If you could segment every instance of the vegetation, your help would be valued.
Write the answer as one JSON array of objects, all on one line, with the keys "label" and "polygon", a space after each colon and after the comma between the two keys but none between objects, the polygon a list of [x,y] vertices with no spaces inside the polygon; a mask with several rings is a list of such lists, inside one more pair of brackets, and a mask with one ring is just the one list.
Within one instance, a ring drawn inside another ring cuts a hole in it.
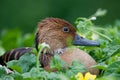
[{"label": "vegetation", "polygon": [[[98,64],[91,67],[95,67],[101,70],[100,71],[100,72],[96,79],[99,80],[119,80],[120,76],[120,21],[116,21],[114,25],[97,26],[93,24],[93,20],[95,20],[97,16],[101,16],[105,14],[107,12],[105,11],[98,10],[94,15],[87,19],[88,18],[79,18],[75,21],[76,27],[77,30],[80,35],[82,35],[87,38],[94,40],[98,40],[100,43],[101,44],[100,47],[91,47],[79,46],[77,47],[87,52],[96,60]],[[18,60],[14,60],[7,63],[7,67],[11,68],[14,72],[10,74],[6,74],[5,71],[6,70],[2,67],[0,67],[0,80],[77,80],[76,77],[77,73],[84,72],[87,70],[85,68],[81,63],[77,62],[73,62],[73,63],[70,67],[69,65],[69,69],[67,70],[63,68],[62,69],[59,67],[63,67],[64,63],[59,57],[58,55],[55,55],[51,62],[51,67],[56,68],[59,70],[56,72],[48,72],[43,69],[44,68],[39,67],[40,65],[38,60],[38,56],[41,54],[36,53],[36,55],[28,53],[24,55]],[[34,33],[25,34],[23,37],[22,33],[17,29],[13,30],[9,30],[3,31],[1,32],[0,51],[0,55],[1,55],[7,50],[11,48],[14,48],[24,46],[33,46],[34,42]],[[43,48],[45,49],[49,48],[49,46],[45,44],[40,44],[39,47],[39,53]]]}]

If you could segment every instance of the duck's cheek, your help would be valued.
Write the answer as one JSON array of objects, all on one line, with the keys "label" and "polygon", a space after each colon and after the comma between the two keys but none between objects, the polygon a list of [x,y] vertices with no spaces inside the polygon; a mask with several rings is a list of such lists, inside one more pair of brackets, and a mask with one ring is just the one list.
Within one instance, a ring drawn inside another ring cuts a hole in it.
[{"label": "duck's cheek", "polygon": [[65,41],[60,41],[56,39],[52,39],[54,40],[47,42],[48,45],[49,43],[49,45],[52,50],[55,50],[61,48],[63,48],[67,45],[63,42]]},{"label": "duck's cheek", "polygon": [[66,46],[69,46],[73,45],[74,38],[71,36],[67,37],[66,36],[65,42]]}]

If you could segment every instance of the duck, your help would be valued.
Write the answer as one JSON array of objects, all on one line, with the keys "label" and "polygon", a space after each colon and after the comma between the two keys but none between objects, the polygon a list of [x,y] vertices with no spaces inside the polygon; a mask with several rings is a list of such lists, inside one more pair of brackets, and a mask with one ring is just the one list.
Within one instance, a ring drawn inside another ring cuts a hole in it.
[{"label": "duck", "polygon": [[51,57],[53,57],[56,53],[61,55],[60,56],[61,60],[62,60],[68,64],[71,65],[73,61],[80,61],[85,66],[87,70],[93,74],[98,74],[99,72],[99,70],[95,68],[89,68],[92,66],[97,64],[95,60],[87,53],[84,51],[77,48],[76,47],[71,49],[69,46],[69,44],[71,44],[77,46],[100,46],[100,43],[96,41],[89,40],[85,38],[81,37],[83,36],[78,35],[75,27],[67,21],[59,18],[47,18],[38,23],[36,36],[35,37],[35,47],[38,51],[38,45],[45,42],[46,43],[50,46],[50,48],[46,54],[41,54],[40,58],[40,62],[41,64],[44,68],[44,69],[49,71],[53,70],[53,71],[55,70],[50,68],[50,63]]},{"label": "duck", "polygon": [[[77,46],[100,46],[100,43],[98,42],[86,39],[79,35],[78,35],[76,30],[74,26],[67,21],[59,18],[54,18],[50,17],[52,18],[46,18],[39,22],[37,26],[37,30],[35,36],[35,47],[37,51],[39,51],[39,47],[38,49],[39,44],[45,43],[44,42],[50,46],[50,49],[45,52],[47,53],[44,53],[42,52],[39,58],[40,63],[43,68],[48,71],[53,71],[56,69],[51,69],[50,66],[50,62],[52,57],[56,54],[58,54],[59,55],[61,60],[62,60],[68,64],[71,65],[73,60],[79,61],[85,66],[87,70],[93,74],[98,74],[99,72],[99,70],[95,68],[89,68],[92,66],[97,64],[97,63],[89,54],[84,51],[79,49],[76,47],[75,47],[71,49],[69,46],[69,44],[71,44]],[[32,51],[33,50],[29,47],[24,47],[26,48],[19,48],[11,50],[7,52],[2,56],[0,57],[1,61],[0,64],[6,64],[3,62],[7,62],[15,59],[19,59],[24,53]]]}]

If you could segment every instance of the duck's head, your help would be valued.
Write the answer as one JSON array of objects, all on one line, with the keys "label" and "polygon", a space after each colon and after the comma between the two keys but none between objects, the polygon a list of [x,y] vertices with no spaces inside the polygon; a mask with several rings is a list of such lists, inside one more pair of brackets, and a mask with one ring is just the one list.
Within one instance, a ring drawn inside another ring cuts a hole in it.
[{"label": "duck's head", "polygon": [[77,34],[76,33],[75,27],[68,22],[62,19],[56,18],[47,18],[43,20],[38,24],[37,33],[36,32],[35,45],[37,50],[38,48],[38,44],[41,43],[45,42],[45,43],[49,44],[51,49],[49,50],[54,51],[58,49],[62,49],[68,46],[68,41],[69,41],[75,45],[86,46],[100,46],[98,45],[100,44],[95,41],[91,41],[86,39],[82,37]]}]

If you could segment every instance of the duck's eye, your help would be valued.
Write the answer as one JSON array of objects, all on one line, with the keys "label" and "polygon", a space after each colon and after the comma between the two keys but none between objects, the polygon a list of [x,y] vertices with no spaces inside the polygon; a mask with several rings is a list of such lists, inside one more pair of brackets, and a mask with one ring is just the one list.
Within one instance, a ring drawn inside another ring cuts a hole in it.
[{"label": "duck's eye", "polygon": [[67,27],[63,27],[63,31],[65,32],[69,32],[69,28]]}]

